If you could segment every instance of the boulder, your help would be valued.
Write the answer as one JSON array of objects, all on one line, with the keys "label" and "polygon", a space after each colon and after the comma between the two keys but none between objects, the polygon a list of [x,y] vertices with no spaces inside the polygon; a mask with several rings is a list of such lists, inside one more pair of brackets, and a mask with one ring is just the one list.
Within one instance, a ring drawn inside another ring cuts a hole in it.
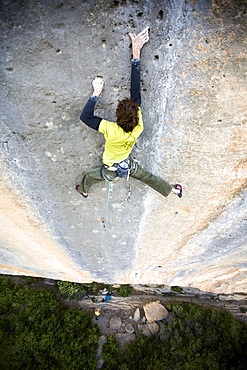
[{"label": "boulder", "polygon": [[156,302],[151,302],[145,305],[144,306],[144,311],[148,322],[151,323],[155,321],[163,320],[164,319],[168,316],[168,312],[166,308],[159,302],[161,301],[154,301]]},{"label": "boulder", "polygon": [[155,322],[151,322],[153,323],[149,323],[147,324],[149,331],[150,329],[151,334],[155,335],[156,334],[157,334],[159,330],[159,325]]},{"label": "boulder", "polygon": [[166,319],[166,321],[167,323],[171,323],[173,321],[173,317],[174,318],[172,313],[169,313],[169,314]]},{"label": "boulder", "polygon": [[141,321],[143,325],[144,324],[145,324],[147,320],[145,316],[143,316]]},{"label": "boulder", "polygon": [[141,317],[140,313],[140,309],[138,308],[137,308],[134,313],[134,314],[133,318],[135,322],[136,322],[140,321]]},{"label": "boulder", "polygon": [[128,333],[134,333],[135,330],[132,324],[128,323],[125,327],[125,331]]},{"label": "boulder", "polygon": [[138,325],[138,330],[142,332],[142,334],[148,337],[150,337],[152,335],[147,325]]},{"label": "boulder", "polygon": [[121,327],[122,323],[121,318],[117,317],[113,316],[115,317],[111,317],[109,323],[109,328],[112,330],[119,330]]},{"label": "boulder", "polygon": [[163,323],[165,322],[160,321],[157,323],[159,326],[159,335],[163,335],[166,330],[166,325],[168,324]]}]

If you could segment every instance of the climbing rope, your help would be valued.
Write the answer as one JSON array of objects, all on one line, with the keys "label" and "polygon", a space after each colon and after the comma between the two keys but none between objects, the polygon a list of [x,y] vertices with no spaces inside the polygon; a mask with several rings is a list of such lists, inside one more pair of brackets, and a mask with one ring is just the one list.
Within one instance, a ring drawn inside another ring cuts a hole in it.
[{"label": "climbing rope", "polygon": [[110,197],[110,193],[113,187],[113,183],[112,182],[108,182],[108,193],[107,197],[106,212],[105,217],[101,217],[101,221],[103,225],[104,231],[107,231],[108,222],[109,210]]},{"label": "climbing rope", "polygon": [[[107,259],[105,254],[106,254],[107,247],[107,243],[108,233],[106,233],[108,230],[107,226],[108,227],[109,209],[110,197],[110,193],[113,187],[113,185],[112,181],[109,181],[108,184],[108,190],[106,208],[105,217],[101,217],[101,221],[103,226],[104,231],[103,242],[103,251],[104,255],[103,260],[104,261]],[[105,271],[105,268],[103,267],[100,268],[101,271]]]},{"label": "climbing rope", "polygon": [[107,205],[106,208],[106,219],[105,228],[107,231],[108,221],[109,210],[110,196],[110,192],[112,191],[113,187],[113,183],[111,182],[109,182],[108,187]]},{"label": "climbing rope", "polygon": [[[108,233],[105,233],[108,231],[109,211],[110,198],[110,194],[113,188],[113,183],[112,181],[108,181],[108,190],[106,206],[105,217],[101,217],[101,221],[103,226],[104,233],[103,242],[103,249],[105,255],[107,249]],[[130,201],[131,191],[130,183],[128,183],[128,196],[125,201]],[[99,269],[103,271],[106,269],[103,267]]]}]

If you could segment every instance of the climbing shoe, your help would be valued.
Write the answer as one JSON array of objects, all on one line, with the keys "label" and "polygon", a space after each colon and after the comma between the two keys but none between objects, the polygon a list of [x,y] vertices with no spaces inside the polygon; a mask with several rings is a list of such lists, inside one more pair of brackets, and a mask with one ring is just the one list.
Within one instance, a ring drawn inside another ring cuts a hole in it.
[{"label": "climbing shoe", "polygon": [[81,194],[84,198],[87,198],[88,196],[88,194],[84,194],[80,192],[79,192],[78,188],[79,190],[79,185],[76,185],[75,190],[76,188],[77,193],[78,191],[80,195]]},{"label": "climbing shoe", "polygon": [[181,190],[179,191],[181,192],[177,193],[178,197],[180,197],[181,199],[182,195],[182,186],[180,184],[177,184],[173,185],[174,188],[178,190]]}]

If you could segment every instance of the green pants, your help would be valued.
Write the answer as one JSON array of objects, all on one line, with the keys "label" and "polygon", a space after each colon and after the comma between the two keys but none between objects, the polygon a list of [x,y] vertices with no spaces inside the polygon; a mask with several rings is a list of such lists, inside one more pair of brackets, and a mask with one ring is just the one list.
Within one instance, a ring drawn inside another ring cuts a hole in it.
[{"label": "green pants", "polygon": [[[139,180],[146,184],[161,194],[166,197],[171,193],[172,187],[167,181],[146,171],[137,163],[131,160],[131,167],[130,171],[135,168],[135,172],[130,176]],[[91,186],[103,180],[101,174],[101,167],[94,169],[90,170],[84,173],[78,189],[78,191],[84,193],[88,193]],[[107,169],[104,169],[105,173],[109,179],[114,180],[117,176],[117,171],[111,171]]]}]

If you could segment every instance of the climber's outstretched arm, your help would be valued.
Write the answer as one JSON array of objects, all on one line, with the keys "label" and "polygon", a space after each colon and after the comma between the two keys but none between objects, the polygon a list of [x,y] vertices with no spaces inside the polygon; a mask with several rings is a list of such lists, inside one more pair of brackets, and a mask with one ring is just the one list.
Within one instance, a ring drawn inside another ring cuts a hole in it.
[{"label": "climber's outstretched arm", "polygon": [[99,117],[94,115],[94,108],[99,95],[102,91],[104,82],[103,83],[103,79],[100,77],[96,77],[92,82],[93,86],[93,93],[86,104],[80,116],[81,121],[82,121],[88,126],[96,130],[98,130],[100,122],[101,122],[102,118]]},{"label": "climber's outstretched arm", "polygon": [[[133,59],[132,64],[131,87],[131,99],[139,105],[141,104],[140,85],[140,53],[143,46],[149,40],[149,36],[148,31],[149,27],[147,27],[137,35],[130,33],[129,34],[130,39],[131,37],[132,45]],[[93,81],[93,93],[86,104],[80,116],[81,121],[93,129],[98,130],[102,118],[94,115],[94,110],[96,102],[103,88],[103,79],[100,77],[96,77]]]},{"label": "climber's outstretched arm", "polygon": [[148,26],[136,36],[135,34],[129,33],[129,37],[131,38],[132,43],[132,47],[133,59],[141,58],[140,57],[140,53],[143,46],[143,45],[149,41],[149,26]]},{"label": "climber's outstretched arm", "polygon": [[131,62],[131,84],[130,97],[134,102],[140,106],[141,105],[141,101],[140,82],[140,59],[133,59]]},{"label": "climber's outstretched arm", "polygon": [[132,53],[133,55],[131,71],[131,98],[134,102],[140,106],[141,104],[140,82],[140,53],[143,46],[149,39],[149,32],[148,34],[149,27],[146,27],[145,29],[136,36],[135,34],[129,33],[129,37],[131,38],[132,44]]}]

